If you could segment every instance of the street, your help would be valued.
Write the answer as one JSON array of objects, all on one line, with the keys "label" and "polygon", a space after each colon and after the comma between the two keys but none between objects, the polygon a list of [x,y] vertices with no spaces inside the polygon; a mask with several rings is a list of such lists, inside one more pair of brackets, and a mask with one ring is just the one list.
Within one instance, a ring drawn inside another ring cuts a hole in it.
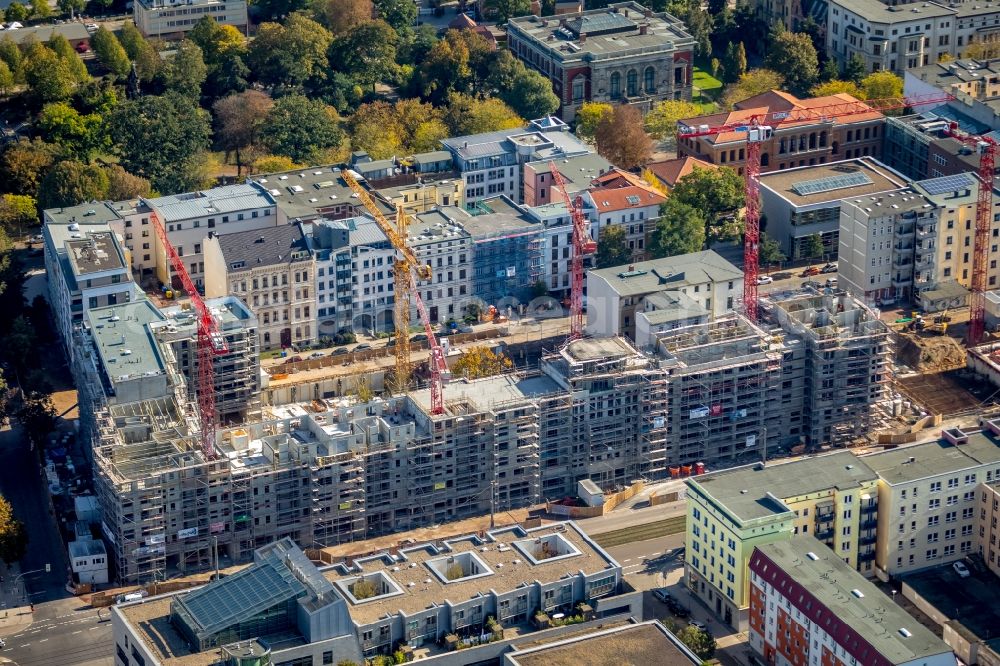
[{"label": "street", "polygon": [[113,641],[108,609],[100,611],[103,620],[98,620],[98,612],[77,599],[66,599],[37,605],[32,624],[17,633],[3,636],[7,647],[0,652],[1,657],[11,660],[20,666],[110,666],[113,662]]}]

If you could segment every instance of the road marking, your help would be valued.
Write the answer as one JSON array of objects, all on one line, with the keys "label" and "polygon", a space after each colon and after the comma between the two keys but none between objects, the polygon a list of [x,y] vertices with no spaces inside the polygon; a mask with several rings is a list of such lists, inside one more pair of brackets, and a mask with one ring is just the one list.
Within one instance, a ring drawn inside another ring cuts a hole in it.
[{"label": "road marking", "polygon": [[30,646],[31,644],[29,643],[23,644],[25,645],[19,646],[25,648]]},{"label": "road marking", "polygon": [[624,562],[630,562],[632,558],[627,558],[622,561]]},{"label": "road marking", "polygon": [[88,630],[91,631],[102,629],[102,627],[92,627]]},{"label": "road marking", "polygon": [[79,631],[72,632],[71,636],[72,635],[74,635],[82,633],[82,630],[77,630]]},{"label": "road marking", "polygon": [[44,638],[46,639],[42,639],[38,642],[45,642],[49,640],[48,638]]}]

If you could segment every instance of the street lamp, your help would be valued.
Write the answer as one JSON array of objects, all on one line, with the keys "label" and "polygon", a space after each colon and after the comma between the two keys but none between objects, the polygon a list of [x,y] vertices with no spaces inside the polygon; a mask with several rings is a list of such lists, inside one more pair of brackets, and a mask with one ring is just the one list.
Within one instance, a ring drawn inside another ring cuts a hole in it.
[{"label": "street lamp", "polygon": [[[15,578],[12,583],[11,591],[14,592],[17,588],[19,582],[23,577],[31,574],[44,572],[47,573],[51,572],[51,563],[46,563],[44,568],[40,569],[23,572],[17,576]],[[22,592],[21,596],[27,601],[27,596],[22,586]]]}]

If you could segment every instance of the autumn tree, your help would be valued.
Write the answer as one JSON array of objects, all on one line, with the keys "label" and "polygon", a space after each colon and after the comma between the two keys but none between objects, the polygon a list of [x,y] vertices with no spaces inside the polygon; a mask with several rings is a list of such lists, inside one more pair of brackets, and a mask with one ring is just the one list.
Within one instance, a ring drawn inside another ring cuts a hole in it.
[{"label": "autumn tree", "polygon": [[772,70],[783,74],[786,87],[794,94],[804,96],[817,79],[819,72],[819,68],[817,51],[808,35],[783,30],[773,35],[764,65]]},{"label": "autumn tree", "polygon": [[577,109],[576,116],[576,134],[581,138],[588,141],[593,141],[595,137],[597,128],[604,117],[613,115],[614,108],[611,104],[599,102],[585,102]]},{"label": "autumn tree", "polygon": [[28,86],[30,94],[40,103],[65,100],[69,98],[78,82],[66,62],[62,59],[51,49],[37,42],[30,45],[26,51],[23,66],[25,81]]},{"label": "autumn tree", "polygon": [[24,524],[15,517],[12,506],[6,498],[0,496],[0,557],[9,565],[23,558],[26,552],[28,541],[28,533]]},{"label": "autumn tree", "polygon": [[677,133],[677,124],[679,120],[695,117],[701,115],[701,108],[693,103],[680,100],[665,100],[655,105],[645,118],[645,126],[650,135],[659,140],[674,139]]},{"label": "autumn tree", "polygon": [[0,224],[6,231],[8,235],[14,235],[19,238],[22,230],[36,224],[38,220],[37,203],[33,196],[12,194],[7,193],[0,197]]},{"label": "autumn tree", "polygon": [[255,90],[247,90],[240,93],[235,93],[216,101],[213,106],[216,122],[216,132],[215,137],[220,147],[228,153],[232,150],[235,154],[238,175],[242,170],[243,165],[242,152],[248,149],[252,150],[262,145],[262,128],[274,104],[273,100],[265,93]]},{"label": "autumn tree", "polygon": [[723,97],[723,106],[728,109],[733,107],[736,103],[773,89],[782,89],[784,82],[784,77],[777,72],[766,69],[754,69],[740,76],[738,81],[726,87]]},{"label": "autumn tree", "polygon": [[866,99],[873,99],[896,98],[903,96],[903,81],[901,77],[889,71],[872,72],[861,81],[860,87]]},{"label": "autumn tree", "polygon": [[18,83],[23,82],[23,54],[18,46],[9,35],[4,35],[0,40],[0,61],[4,62],[12,74],[14,79],[14,83]]},{"label": "autumn tree", "polygon": [[152,192],[151,183],[146,179],[130,174],[118,164],[110,164],[103,168],[109,181],[107,199],[118,201],[150,196]]},{"label": "autumn tree", "polygon": [[452,93],[449,97],[444,116],[444,120],[452,136],[460,136],[522,127],[526,122],[515,111],[499,99],[490,98],[482,99],[464,94]]},{"label": "autumn tree", "polygon": [[357,26],[372,19],[374,14],[374,8],[372,0],[318,0],[312,5],[317,20],[325,26],[335,35],[340,35]]},{"label": "autumn tree", "polygon": [[450,135],[448,128],[444,121],[443,111],[416,99],[406,99],[390,104],[381,100],[361,105],[348,121],[352,145],[355,150],[364,150],[374,159],[384,159],[394,155],[424,152],[434,149],[440,140]]},{"label": "autumn tree", "polygon": [[5,12],[5,19],[9,22],[24,22],[30,17],[30,11],[26,5],[14,0],[7,8]]},{"label": "autumn tree", "polygon": [[706,235],[706,219],[699,210],[672,197],[660,206],[660,217],[657,221],[648,249],[652,258],[661,258],[700,251],[704,246]]},{"label": "autumn tree", "polygon": [[335,110],[319,101],[309,99],[300,95],[290,95],[279,99],[269,111],[261,127],[265,145],[275,154],[283,155],[300,162],[320,162],[328,149],[338,146],[345,136],[339,126],[339,118]]},{"label": "autumn tree", "polygon": [[0,157],[0,188],[12,193],[35,196],[40,182],[46,173],[59,158],[61,152],[58,146],[46,142],[38,137],[30,141],[20,140],[7,145]]},{"label": "autumn tree", "polygon": [[91,37],[90,43],[99,62],[110,72],[119,78],[125,78],[129,73],[131,66],[128,55],[121,43],[112,32],[102,25]]},{"label": "autumn tree", "polygon": [[815,97],[819,97],[845,93],[851,95],[857,99],[862,100],[866,98],[865,93],[854,83],[850,81],[834,80],[819,84],[813,87],[811,94]]},{"label": "autumn tree", "polygon": [[637,107],[630,105],[617,105],[610,116],[603,117],[596,128],[595,137],[598,153],[615,165],[623,169],[629,170],[642,165],[649,161],[652,153],[652,140],[643,127],[642,115]]},{"label": "autumn tree", "polygon": [[513,365],[511,359],[501,352],[496,354],[487,346],[475,346],[466,350],[460,359],[456,361],[452,369],[453,374],[464,376],[469,379],[475,379],[497,375],[512,369]]},{"label": "autumn tree", "polygon": [[44,44],[55,53],[64,64],[72,77],[75,83],[80,84],[88,82],[91,78],[85,64],[78,53],[64,36],[55,34]]},{"label": "autumn tree", "polygon": [[15,82],[15,78],[13,73],[5,61],[0,58],[0,96],[6,96],[13,89]]},{"label": "autumn tree", "polygon": [[[257,36],[250,45],[247,55],[247,64],[257,80],[266,85],[275,87],[299,88],[311,77],[323,78],[329,65],[327,53],[333,38],[332,34],[321,25],[297,13],[290,16],[284,24],[264,23],[259,26]],[[340,3],[344,0],[333,0]]]},{"label": "autumn tree", "polygon": [[981,41],[970,42],[963,53],[963,57],[967,59],[986,60],[997,58],[1000,54],[1000,42],[980,40]]},{"label": "autumn tree", "polygon": [[31,18],[43,21],[47,20],[53,16],[53,12],[48,4],[47,0],[33,0],[31,10],[32,8]]},{"label": "autumn tree", "polygon": [[493,73],[493,67],[499,58],[482,36],[471,30],[449,30],[444,37],[435,43],[420,64],[415,76],[420,95],[435,104],[444,103],[452,92],[468,94],[478,92]]},{"label": "autumn tree", "polygon": [[75,206],[87,201],[106,199],[109,187],[108,175],[97,164],[88,164],[72,160],[63,160],[50,169],[41,183],[38,194],[38,206],[43,209]]},{"label": "autumn tree", "polygon": [[275,173],[287,171],[303,166],[284,156],[263,155],[254,159],[250,167],[251,171],[257,173]]},{"label": "autumn tree", "polygon": [[610,225],[600,229],[596,259],[597,268],[606,268],[626,264],[631,258],[632,252],[627,246],[625,230],[621,225]]}]

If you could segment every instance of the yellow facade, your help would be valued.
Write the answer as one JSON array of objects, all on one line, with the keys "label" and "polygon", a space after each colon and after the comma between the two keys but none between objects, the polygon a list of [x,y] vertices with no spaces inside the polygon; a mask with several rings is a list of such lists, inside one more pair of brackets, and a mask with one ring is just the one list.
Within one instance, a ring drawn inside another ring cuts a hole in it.
[{"label": "yellow facade", "polygon": [[462,207],[464,202],[464,181],[459,177],[452,179],[422,183],[418,182],[411,185],[398,186],[381,192],[394,206],[402,206],[405,212],[412,214],[422,213],[440,206],[453,206]]}]

